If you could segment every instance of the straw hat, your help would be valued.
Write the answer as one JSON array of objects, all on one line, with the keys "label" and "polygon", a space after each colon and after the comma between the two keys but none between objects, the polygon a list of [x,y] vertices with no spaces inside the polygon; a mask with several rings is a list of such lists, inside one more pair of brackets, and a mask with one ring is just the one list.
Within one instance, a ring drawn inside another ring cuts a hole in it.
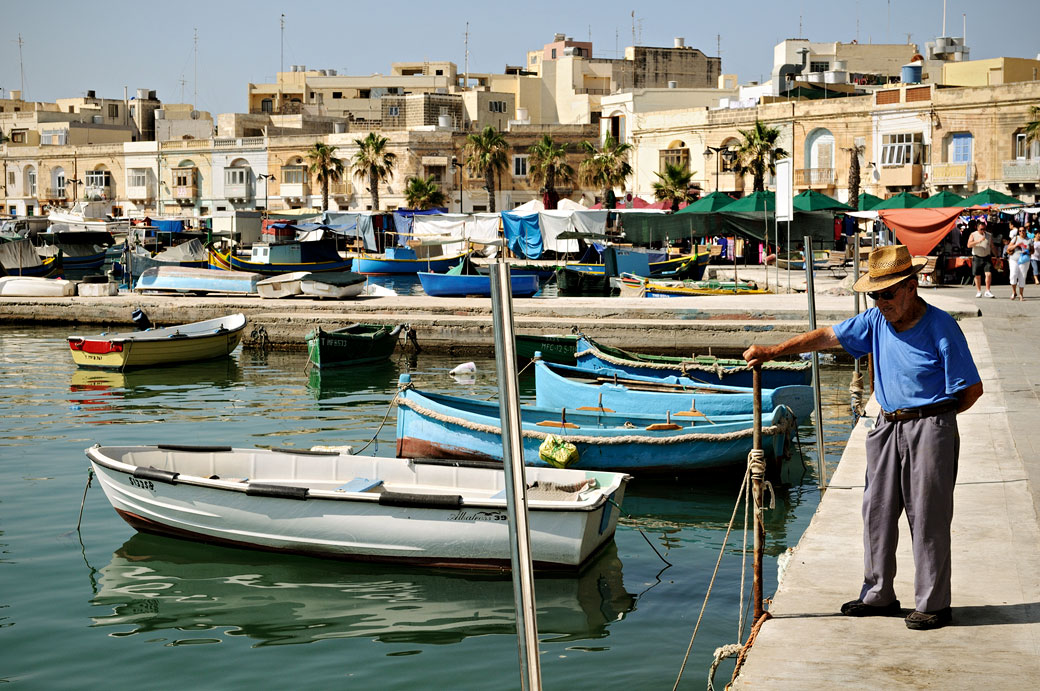
[{"label": "straw hat", "polygon": [[923,269],[927,262],[927,257],[912,257],[905,245],[891,245],[878,248],[871,252],[868,261],[868,273],[860,277],[853,286],[853,290],[857,292],[865,292],[881,290],[896,284],[916,274]]}]

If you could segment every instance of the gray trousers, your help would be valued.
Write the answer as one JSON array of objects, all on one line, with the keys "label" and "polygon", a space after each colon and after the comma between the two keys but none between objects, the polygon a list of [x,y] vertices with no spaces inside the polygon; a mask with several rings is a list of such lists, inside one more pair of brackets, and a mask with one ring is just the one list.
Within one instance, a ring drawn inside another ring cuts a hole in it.
[{"label": "gray trousers", "polygon": [[899,518],[905,508],[911,532],[915,570],[915,606],[918,611],[933,612],[949,606],[951,601],[951,545],[950,529],[953,511],[953,495],[958,465],[959,437],[955,412],[949,412],[923,419],[889,422],[879,415],[875,428],[868,433],[866,444],[867,457],[866,484],[862,509],[864,528],[864,582],[860,597],[864,603],[876,606],[887,605],[896,599],[893,583],[896,573],[896,554]]}]

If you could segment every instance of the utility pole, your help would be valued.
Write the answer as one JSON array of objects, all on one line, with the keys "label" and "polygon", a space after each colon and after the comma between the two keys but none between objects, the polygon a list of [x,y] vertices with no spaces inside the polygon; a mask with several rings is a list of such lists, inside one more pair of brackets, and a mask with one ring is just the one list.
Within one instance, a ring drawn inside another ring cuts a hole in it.
[{"label": "utility pole", "polygon": [[284,40],[285,18],[285,14],[282,12],[280,20],[280,29],[281,33],[280,40],[280,67],[279,71],[284,73]]},{"label": "utility pole", "polygon": [[24,42],[19,32],[17,41],[19,52],[20,81],[21,99],[23,100],[27,100],[27,96],[25,92],[24,81],[24,67],[22,50]]},{"label": "utility pole", "polygon": [[469,24],[467,21],[464,37],[465,62],[464,63],[464,90],[468,88],[468,62],[469,58],[468,41],[469,33],[468,28]]},{"label": "utility pole", "polygon": [[194,28],[194,63],[193,86],[193,106],[192,110],[195,111],[198,109],[197,102],[197,54],[198,32],[197,28]]}]

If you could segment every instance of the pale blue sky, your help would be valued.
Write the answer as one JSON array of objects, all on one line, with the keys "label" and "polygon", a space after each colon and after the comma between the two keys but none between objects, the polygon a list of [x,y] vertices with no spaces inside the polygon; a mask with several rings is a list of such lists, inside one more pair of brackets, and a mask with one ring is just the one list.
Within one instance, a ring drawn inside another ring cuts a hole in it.
[{"label": "pale blue sky", "polygon": [[[101,97],[122,98],[123,87],[155,89],[164,102],[191,102],[196,87],[193,30],[198,28],[197,107],[215,113],[245,110],[247,82],[272,82],[280,61],[280,14],[285,13],[284,66],[304,64],[311,68],[332,68],[348,74],[388,73],[392,61],[453,60],[463,69],[465,27],[469,21],[469,68],[475,72],[501,72],[506,64],[522,65],[526,51],[543,46],[557,31],[593,43],[594,55],[609,57],[633,43],[633,9],[637,40],[641,45],[670,46],[677,35],[709,55],[719,55],[716,36],[720,34],[723,71],[738,74],[742,83],[770,76],[773,45],[785,38],[804,37],[814,41],[906,42],[908,36],[922,47],[941,32],[943,0],[731,0],[727,2],[692,2],[686,0],[567,2],[487,3],[417,2],[336,2],[253,0],[182,0],[172,3],[56,0],[22,3],[4,13],[0,34],[0,87],[6,92],[20,88],[18,33],[22,34],[25,96],[35,101],[80,96],[92,88]],[[973,60],[1001,56],[1035,58],[1040,50],[1040,4],[1035,0],[947,0],[947,35],[961,36],[962,13],[967,13],[967,36]]]}]

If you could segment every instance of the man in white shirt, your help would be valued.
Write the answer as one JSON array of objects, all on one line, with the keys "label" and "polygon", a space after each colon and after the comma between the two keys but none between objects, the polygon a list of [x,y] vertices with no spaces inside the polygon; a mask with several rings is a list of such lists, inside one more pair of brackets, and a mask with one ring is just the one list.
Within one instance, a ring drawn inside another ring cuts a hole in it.
[{"label": "man in white shirt", "polygon": [[[967,247],[972,250],[972,272],[977,291],[976,298],[982,297],[991,298],[995,297],[991,291],[992,279],[992,267],[993,243],[991,235],[987,231],[987,225],[985,220],[980,220],[969,237]],[[982,292],[982,278],[985,274],[985,293]]]}]

